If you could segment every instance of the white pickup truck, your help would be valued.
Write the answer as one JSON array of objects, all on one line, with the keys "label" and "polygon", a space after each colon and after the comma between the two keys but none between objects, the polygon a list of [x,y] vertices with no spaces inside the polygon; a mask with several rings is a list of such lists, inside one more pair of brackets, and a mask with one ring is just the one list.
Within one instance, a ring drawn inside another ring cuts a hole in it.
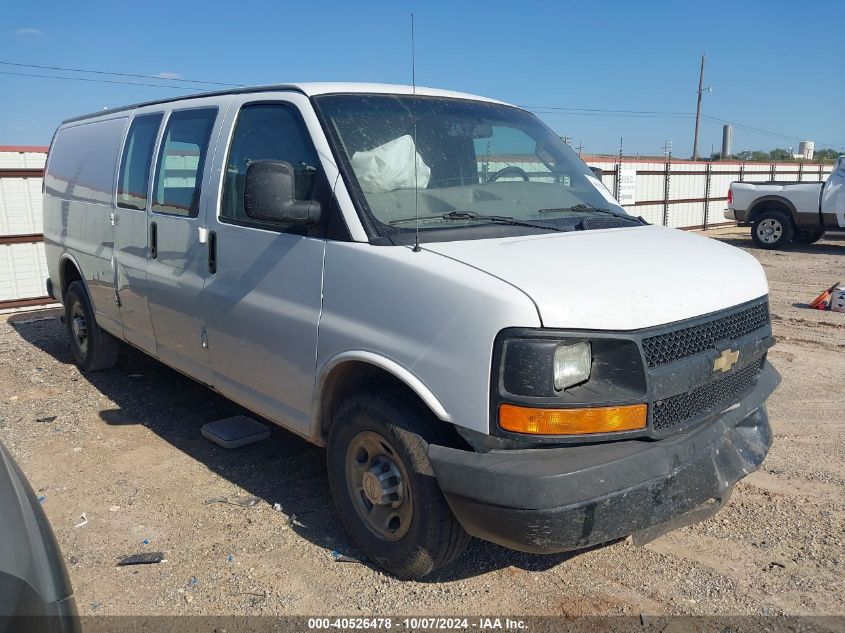
[{"label": "white pickup truck", "polygon": [[839,156],[833,171],[824,183],[780,182],[753,183],[745,182],[732,182],[728,194],[728,207],[725,211],[725,218],[736,221],[743,226],[751,226],[751,236],[757,246],[767,249],[782,248],[791,243],[811,244],[819,240],[826,233],[845,232],[845,156]]}]

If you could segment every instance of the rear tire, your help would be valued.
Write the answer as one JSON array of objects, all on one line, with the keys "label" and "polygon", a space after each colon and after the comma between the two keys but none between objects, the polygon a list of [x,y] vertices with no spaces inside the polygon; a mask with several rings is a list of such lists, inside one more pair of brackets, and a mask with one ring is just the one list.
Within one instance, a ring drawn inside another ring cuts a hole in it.
[{"label": "rear tire", "polygon": [[402,579],[418,579],[451,562],[462,553],[470,539],[453,515],[437,483],[427,456],[428,443],[440,439],[443,424],[410,395],[396,391],[366,393],[351,397],[342,403],[333,419],[327,446],[328,475],[333,498],[342,523],[358,549],[369,559],[388,572]]},{"label": "rear tire", "polygon": [[768,249],[783,248],[792,241],[794,230],[791,218],[785,212],[774,210],[764,210],[754,217],[751,228],[751,238],[759,248]]},{"label": "rear tire", "polygon": [[64,297],[65,311],[65,323],[72,352],[76,363],[81,371],[94,371],[112,368],[116,364],[119,353],[119,341],[114,337],[100,328],[96,322],[92,306],[85,287],[81,281],[71,283]]},{"label": "rear tire", "polygon": [[796,232],[793,238],[793,242],[797,244],[808,245],[813,244],[820,240],[824,236],[824,232]]}]

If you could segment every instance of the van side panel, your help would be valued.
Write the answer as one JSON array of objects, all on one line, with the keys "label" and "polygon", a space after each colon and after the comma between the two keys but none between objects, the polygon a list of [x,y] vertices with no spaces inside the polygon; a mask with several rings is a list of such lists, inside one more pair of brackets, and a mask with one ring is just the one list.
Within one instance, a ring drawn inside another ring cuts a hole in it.
[{"label": "van side panel", "polygon": [[113,228],[110,218],[118,154],[128,119],[125,115],[60,127],[51,148],[45,174],[44,231],[50,277],[60,292],[61,264],[64,257],[70,256],[81,268],[80,272],[86,284],[100,327],[122,338],[122,328],[117,304],[115,300],[115,276],[113,264]]},{"label": "van side panel", "polygon": [[[482,271],[426,250],[415,253],[410,246],[374,246],[367,244],[329,241],[326,246],[324,273],[324,301],[318,336],[318,384],[324,383],[328,368],[343,354],[353,357],[362,356],[358,352],[374,353],[403,368],[422,382],[425,394],[430,393],[444,408],[438,414],[442,419],[483,433],[487,433],[493,342],[499,331],[512,326],[537,327],[541,325],[537,308],[529,297],[513,286]],[[312,422],[312,436],[316,441],[318,421]]]}]

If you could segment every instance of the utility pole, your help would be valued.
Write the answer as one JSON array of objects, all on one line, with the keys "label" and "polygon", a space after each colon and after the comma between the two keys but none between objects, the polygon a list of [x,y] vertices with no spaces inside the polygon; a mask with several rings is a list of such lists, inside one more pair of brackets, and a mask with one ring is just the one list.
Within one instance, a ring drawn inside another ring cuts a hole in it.
[{"label": "utility pole", "polygon": [[583,141],[581,140],[579,140],[578,151],[579,158],[581,156],[583,148]]},{"label": "utility pole", "polygon": [[[702,94],[705,90],[703,86],[705,59],[705,54],[702,53],[701,58],[699,83],[697,97],[697,106],[694,137],[693,151],[692,160],[698,160],[698,146],[699,130],[701,110]],[[706,90],[710,90],[709,86]]]},{"label": "utility pole", "polygon": [[620,137],[620,142],[618,158],[616,165],[615,174],[614,197],[618,200],[620,195],[621,187],[621,175],[623,155],[623,139],[624,138]]}]

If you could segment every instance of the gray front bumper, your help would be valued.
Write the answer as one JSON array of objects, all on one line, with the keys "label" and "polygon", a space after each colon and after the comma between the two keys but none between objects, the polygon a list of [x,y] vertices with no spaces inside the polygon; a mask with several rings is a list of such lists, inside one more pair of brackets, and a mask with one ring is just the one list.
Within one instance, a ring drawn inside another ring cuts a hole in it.
[{"label": "gray front bumper", "polygon": [[438,482],[456,517],[470,534],[518,550],[533,552],[560,552],[591,546],[664,525],[675,527],[693,522],[686,518],[703,519],[725,503],[735,483],[760,466],[773,440],[764,403],[781,379],[768,363],[755,388],[739,404],[683,433],[678,433],[658,441],[632,440],[582,446],[489,452],[484,454],[431,445],[428,451]]}]

